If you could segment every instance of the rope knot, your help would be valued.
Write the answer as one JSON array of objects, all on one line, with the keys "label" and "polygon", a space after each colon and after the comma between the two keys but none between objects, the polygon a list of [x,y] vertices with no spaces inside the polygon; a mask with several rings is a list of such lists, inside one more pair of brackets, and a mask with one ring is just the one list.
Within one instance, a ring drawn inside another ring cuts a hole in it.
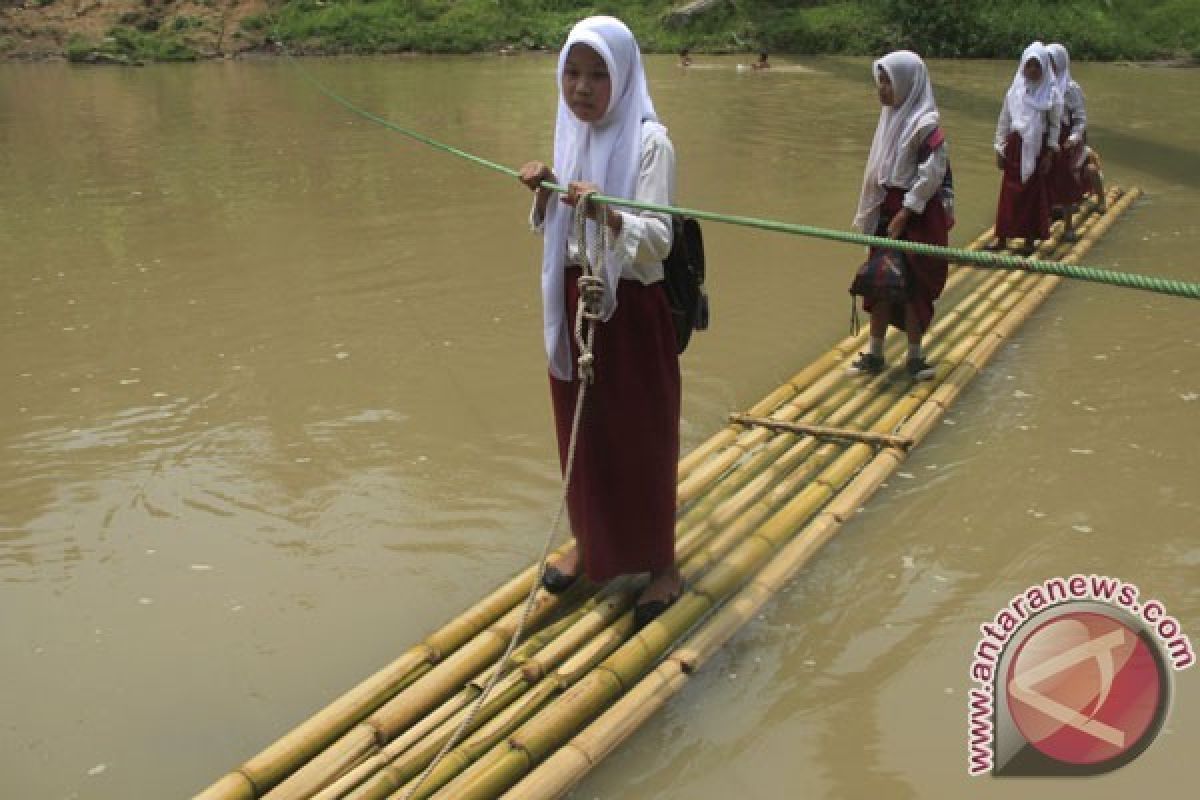
[{"label": "rope knot", "polygon": [[586,319],[596,321],[601,319],[603,301],[605,290],[605,282],[601,276],[584,274],[578,278],[578,285],[581,304],[581,312]]},{"label": "rope knot", "polygon": [[595,375],[594,370],[594,364],[595,358],[592,352],[588,351],[580,354],[578,361],[578,371],[580,380],[585,383],[590,384],[594,382]]}]

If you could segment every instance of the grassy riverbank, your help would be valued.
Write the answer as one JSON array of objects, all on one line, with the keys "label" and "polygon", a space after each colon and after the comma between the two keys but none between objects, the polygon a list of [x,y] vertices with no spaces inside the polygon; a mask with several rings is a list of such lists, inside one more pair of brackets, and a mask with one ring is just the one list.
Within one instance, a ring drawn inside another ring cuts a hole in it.
[{"label": "grassy riverbank", "polygon": [[219,56],[263,48],[266,38],[278,38],[304,53],[471,52],[558,47],[575,20],[592,13],[613,13],[629,23],[648,52],[674,52],[685,46],[699,52],[743,52],[876,54],[902,46],[930,56],[1011,58],[1033,39],[1065,41],[1077,58],[1099,60],[1200,59],[1200,0],[962,0],[844,0],[838,1],[726,0],[686,3],[669,0],[582,2],[578,0],[287,0],[271,2],[267,13],[263,0],[83,0],[82,7],[73,0],[0,0],[0,51],[19,56],[42,40],[43,49],[83,60],[95,52],[131,60],[167,60]]},{"label": "grassy riverbank", "polygon": [[725,0],[687,18],[671,11],[685,6],[677,2],[616,0],[598,3],[563,0],[469,0],[454,2],[395,0],[356,3],[291,0],[278,13],[280,37],[307,48],[361,52],[391,51],[470,52],[503,46],[555,48],[574,21],[591,12],[613,13],[629,23],[647,51],[673,52],[686,45],[697,51],[725,52],[767,49],[773,52],[871,54],[906,46],[931,56],[966,57],[1011,57],[1033,38],[1066,41],[1079,58],[1109,60],[1200,56],[1200,0],[1063,0],[1054,4],[1038,0],[849,0],[841,2],[783,2],[779,0]]}]

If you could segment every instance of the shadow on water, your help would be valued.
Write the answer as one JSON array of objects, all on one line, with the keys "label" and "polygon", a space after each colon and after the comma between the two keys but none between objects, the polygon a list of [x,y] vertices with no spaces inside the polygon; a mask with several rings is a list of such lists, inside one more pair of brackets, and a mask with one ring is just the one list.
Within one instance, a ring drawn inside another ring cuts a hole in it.
[{"label": "shadow on water", "polygon": [[[1089,124],[1088,131],[1093,140],[1100,144],[1104,161],[1133,166],[1167,182],[1195,187],[1200,186],[1200,151],[1185,148],[1157,139],[1153,139],[1100,124]],[[958,87],[949,86],[934,77],[935,94],[941,106],[981,120],[994,120],[999,113],[1002,91],[1007,87],[998,86],[993,96]],[[862,62],[836,58],[828,58],[821,61],[820,69],[835,77],[866,85],[871,82]]]}]

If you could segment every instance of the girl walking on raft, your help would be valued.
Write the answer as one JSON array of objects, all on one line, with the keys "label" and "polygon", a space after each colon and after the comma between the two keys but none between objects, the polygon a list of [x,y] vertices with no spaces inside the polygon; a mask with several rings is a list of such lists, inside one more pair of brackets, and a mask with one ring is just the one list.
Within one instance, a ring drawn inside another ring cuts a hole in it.
[{"label": "girl walking on raft", "polygon": [[[895,51],[874,62],[873,71],[882,107],[865,169],[863,184],[854,225],[858,230],[876,235],[946,246],[953,212],[944,206],[941,190],[948,167],[947,146],[926,65],[918,55],[909,51]],[[884,339],[889,323],[908,333],[907,373],[916,380],[932,379],[935,370],[924,359],[921,341],[933,317],[935,300],[940,296],[947,277],[947,262],[943,259],[906,254],[908,300],[903,304],[864,300],[864,309],[871,315],[869,349],[850,366],[850,372],[874,375],[884,371]]]},{"label": "girl walking on raft", "polygon": [[1056,87],[1062,98],[1062,114],[1060,123],[1059,154],[1054,161],[1049,183],[1052,211],[1061,216],[1064,224],[1063,239],[1068,242],[1076,242],[1078,238],[1073,229],[1073,207],[1085,198],[1090,181],[1083,173],[1087,156],[1086,138],[1087,116],[1084,96],[1081,87],[1071,76],[1069,52],[1061,43],[1053,43],[1047,46],[1055,72]]},{"label": "girl walking on raft", "polygon": [[[546,569],[542,585],[552,593],[564,592],[583,573],[593,582],[604,582],[623,574],[649,572],[651,578],[634,607],[638,624],[645,624],[668,608],[682,592],[682,577],[675,563],[674,536],[680,409],[680,376],[674,329],[663,284],[663,261],[671,250],[672,226],[668,215],[607,209],[599,223],[608,227],[612,246],[605,254],[605,296],[594,339],[595,381],[587,391],[566,502],[576,546]],[[521,167],[520,181],[536,193],[530,223],[543,234],[542,286],[545,343],[561,465],[565,466],[579,384],[574,368],[578,354],[573,335],[582,254],[570,236],[572,208],[591,192],[661,204],[674,202],[675,154],[665,128],[659,124],[647,86],[639,48],[630,30],[616,18],[600,16],[583,20],[573,28],[560,54],[558,68],[559,97],[554,142],[554,170],[536,160]],[[558,175],[568,183],[569,191],[561,201],[539,186],[542,181],[559,182]]]},{"label": "girl walking on raft", "polygon": [[1049,52],[1041,42],[1034,42],[1025,51],[1005,99],[998,121],[994,142],[998,167],[1003,173],[995,226],[997,241],[990,249],[1003,250],[1009,238],[1023,238],[1025,242],[1021,255],[1032,255],[1035,240],[1044,240],[1049,236],[1050,218],[1049,176],[1059,145],[1062,100],[1058,90]]}]

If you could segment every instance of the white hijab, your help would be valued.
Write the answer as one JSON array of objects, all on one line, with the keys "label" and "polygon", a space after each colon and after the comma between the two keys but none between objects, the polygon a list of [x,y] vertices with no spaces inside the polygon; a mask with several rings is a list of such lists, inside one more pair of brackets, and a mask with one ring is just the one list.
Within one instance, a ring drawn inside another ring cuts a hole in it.
[{"label": "white hijab", "polygon": [[902,185],[913,173],[915,160],[923,137],[939,124],[940,118],[926,66],[920,57],[911,51],[903,50],[890,53],[874,62],[872,72],[878,82],[881,68],[891,81],[898,105],[882,107],[865,169],[862,189],[854,226],[867,234],[874,234],[880,205],[886,195],[885,184]]},{"label": "white hijab", "polygon": [[[1014,79],[1006,95],[1005,105],[1010,117],[1011,129],[1019,133],[1022,139],[1021,168],[1021,183],[1027,182],[1032,175],[1042,148],[1046,125],[1046,112],[1063,101],[1058,89],[1057,80],[1049,50],[1039,41],[1035,41],[1026,48],[1018,65]],[[1035,58],[1041,66],[1043,78],[1035,84],[1027,84],[1023,73],[1024,65]]]},{"label": "white hijab", "polygon": [[1060,43],[1050,43],[1046,48],[1051,57],[1056,75],[1056,84],[1061,96],[1065,98],[1066,93],[1073,80],[1070,71],[1070,60],[1069,53],[1065,46]]},{"label": "white hijab", "polygon": [[[560,52],[558,64],[558,98],[554,148],[554,170],[562,185],[579,179],[596,183],[604,195],[633,199],[641,157],[642,121],[658,119],[648,91],[640,51],[632,32],[620,20],[607,16],[594,16],[575,24]],[[552,375],[564,381],[573,376],[570,342],[572,337],[564,307],[564,276],[567,238],[570,233],[573,210],[553,197],[547,207],[542,268],[542,286],[545,347]],[[588,46],[601,56],[608,68],[612,90],[608,110],[601,121],[589,124],[578,119],[567,105],[562,95],[562,76],[569,50],[577,43]],[[609,320],[616,309],[616,289],[620,276],[620,263],[610,254],[606,257],[605,292],[602,319]]]}]

